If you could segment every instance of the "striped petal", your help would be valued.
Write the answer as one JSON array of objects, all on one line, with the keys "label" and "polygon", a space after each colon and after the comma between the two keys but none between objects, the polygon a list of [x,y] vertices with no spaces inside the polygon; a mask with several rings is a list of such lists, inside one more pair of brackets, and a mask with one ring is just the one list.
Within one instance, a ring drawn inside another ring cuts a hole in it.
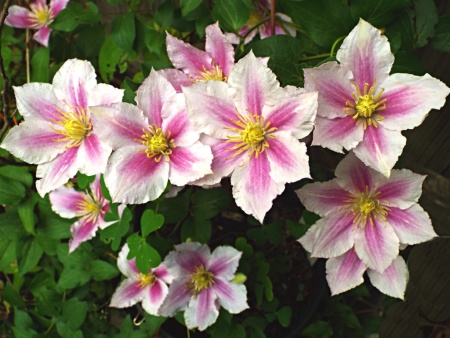
[{"label": "striped petal", "polygon": [[156,316],[158,313],[158,311],[162,304],[168,293],[168,286],[161,280],[157,279],[155,283],[151,287],[147,287],[143,297],[142,306],[145,311],[150,314]]},{"label": "striped petal", "polygon": [[138,277],[140,272],[137,268],[134,257],[130,261],[127,257],[129,253],[129,249],[128,244],[125,243],[119,253],[117,261],[117,265],[122,274],[129,278],[133,278]]},{"label": "striped petal", "polygon": [[113,295],[109,306],[117,308],[124,308],[132,306],[139,302],[143,300],[146,292],[148,292],[147,288],[141,288],[139,280],[133,279],[127,278],[129,279],[125,279],[115,291]]},{"label": "striped petal", "polygon": [[206,266],[206,269],[216,275],[227,280],[231,280],[234,276],[238,267],[239,263],[242,253],[234,248],[229,246],[219,246],[213,251],[209,260],[208,266]]},{"label": "striped petal", "polygon": [[63,186],[49,193],[49,198],[51,203],[51,207],[53,211],[59,215],[64,218],[70,218],[79,217],[83,215],[86,211],[81,210],[79,206],[84,200],[87,196],[86,193],[74,190],[75,189]]},{"label": "striped petal", "polygon": [[98,228],[98,223],[97,219],[90,217],[90,215],[85,216],[87,217],[82,218],[78,221],[72,225],[70,229],[72,234],[72,238],[69,242],[69,253],[73,252],[80,244],[94,237],[96,232]]},{"label": "striped petal", "polygon": [[225,280],[221,278],[214,278],[214,286],[212,287],[217,297],[219,304],[223,307],[229,312],[233,314],[239,313],[250,307],[247,305],[247,291],[245,285],[241,284],[236,284],[232,282]]},{"label": "striped petal", "polygon": [[35,17],[35,14],[29,10],[23,7],[13,5],[8,8],[8,15],[5,20],[5,23],[9,26],[17,28],[34,28],[35,25],[31,18]]},{"label": "striped petal", "polygon": [[187,309],[185,311],[184,316],[187,328],[189,329],[198,328],[201,332],[214,323],[217,319],[219,314],[218,307],[216,303],[217,297],[212,288],[207,288],[197,295],[197,297],[192,297],[189,302]]},{"label": "striped petal", "polygon": [[229,75],[231,70],[234,65],[234,49],[230,42],[226,38],[220,29],[218,23],[208,25],[205,30],[206,38],[205,49],[207,53],[211,56],[213,62],[221,68],[225,76]]},{"label": "striped petal", "polygon": [[47,121],[58,120],[59,118],[58,106],[65,108],[65,104],[57,99],[53,91],[53,87],[51,84],[43,83],[27,83],[20,87],[13,87],[17,103],[17,107],[21,115],[26,118],[33,118],[42,119]]},{"label": "striped petal", "polygon": [[90,136],[86,137],[79,147],[77,163],[78,165],[78,169],[80,172],[89,176],[96,175],[102,173],[104,173],[107,165],[108,159],[111,153],[112,148],[107,145],[100,140],[96,134],[91,134]]},{"label": "striped petal", "polygon": [[179,278],[174,280],[174,282],[169,286],[168,294],[164,300],[158,312],[159,316],[169,317],[174,316],[177,312],[186,308],[191,298],[190,290],[185,286],[188,280],[185,278]]},{"label": "striped petal", "polygon": [[401,256],[398,256],[386,270],[382,273],[369,269],[368,270],[368,275],[372,284],[379,290],[383,293],[396,298],[404,299],[405,292],[407,283],[409,278],[409,272],[405,262]]}]

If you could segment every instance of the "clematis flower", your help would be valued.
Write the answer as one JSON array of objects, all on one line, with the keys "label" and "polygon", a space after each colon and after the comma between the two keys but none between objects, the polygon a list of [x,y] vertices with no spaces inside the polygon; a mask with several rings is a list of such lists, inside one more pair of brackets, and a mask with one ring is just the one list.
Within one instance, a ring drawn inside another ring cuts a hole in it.
[{"label": "clematis flower", "polygon": [[343,148],[354,151],[357,157],[367,165],[389,177],[391,171],[406,143],[406,138],[400,134],[402,130],[411,129],[420,125],[430,110],[442,108],[450,90],[445,84],[427,74],[421,77],[409,74],[395,74],[389,75],[394,61],[387,38],[381,35],[380,31],[362,19],[343,42],[336,56],[340,64],[331,61],[318,67],[305,70],[305,89],[319,91],[319,105],[312,145],[319,145],[341,153]]},{"label": "clematis flower", "polygon": [[6,24],[12,27],[19,28],[29,28],[37,31],[33,36],[35,40],[47,48],[50,35],[52,29],[48,28],[58,13],[65,8],[69,0],[51,0],[49,5],[47,5],[46,0],[37,0],[30,4],[30,10],[26,8],[14,5],[9,8],[8,15],[5,20]]},{"label": "clematis flower", "polygon": [[221,306],[231,313],[236,314],[241,312],[248,308],[247,299],[247,292],[244,285],[232,282],[242,253],[231,247],[222,246],[215,249],[211,254],[208,246],[191,242],[175,246],[175,250],[166,256],[164,263],[174,280],[170,286],[168,295],[159,309],[159,315],[166,316],[173,316],[179,311],[184,311],[185,324],[189,329],[196,328],[203,331],[217,320]]},{"label": "clematis flower", "polygon": [[[307,209],[316,213],[322,217],[298,240],[313,257],[334,258],[327,266],[330,276],[337,272],[337,277],[328,277],[333,281],[329,282],[333,292],[338,293],[356,286],[354,277],[362,275],[366,268],[373,270],[369,275],[385,273],[399,254],[400,245],[412,245],[429,240],[436,236],[427,213],[420,206],[417,202],[421,194],[421,188],[424,177],[405,169],[393,170],[389,179],[363,164],[353,153],[349,153],[338,165],[335,172],[337,178],[327,182],[307,184],[296,192]],[[393,268],[398,269],[399,274],[405,274],[405,269],[398,267],[398,261]],[[355,254],[361,262],[356,265]]]},{"label": "clematis flower", "polygon": [[[272,36],[271,29],[270,15],[271,7],[271,0],[254,0],[255,11],[250,14],[250,17],[246,24],[238,31],[238,35],[231,33],[226,33],[225,36],[232,44],[239,44],[240,41],[239,36],[246,37],[244,42],[247,44],[255,38],[258,33],[262,39]],[[288,25],[293,22],[290,17],[282,13],[275,12],[275,35],[288,35],[295,37],[297,31]]]},{"label": "clematis flower", "polygon": [[104,175],[105,181],[112,197],[113,201],[132,204],[143,203],[153,200],[160,196],[166,187],[168,180],[174,185],[183,186],[190,182],[198,179],[211,172],[212,153],[210,147],[199,142],[199,132],[194,129],[189,120],[186,112],[184,96],[180,93],[177,94],[174,88],[163,76],[152,70],[149,76],[138,89],[136,98],[137,106],[123,103],[95,109],[95,113],[93,117],[94,125],[100,137],[114,149]]},{"label": "clematis flower", "polygon": [[308,158],[305,144],[298,141],[308,135],[312,130],[317,107],[317,93],[293,87],[282,88],[271,70],[250,52],[235,65],[231,72],[227,83],[212,81],[204,83],[197,83],[189,87],[183,87],[190,119],[199,130],[207,135],[202,139],[211,146],[213,152],[212,173],[199,180],[196,184],[216,184],[224,177],[230,175],[233,188],[233,195],[237,203],[246,213],[254,215],[261,223],[267,211],[271,208],[273,199],[283,192],[286,183],[293,182],[309,176]]},{"label": "clematis flower", "polygon": [[26,120],[10,130],[1,146],[23,161],[33,164],[38,164],[36,176],[41,179],[36,182],[36,188],[41,196],[63,185],[79,171],[84,174],[91,176],[104,172],[112,148],[101,142],[92,126],[90,108],[96,105],[120,102],[124,91],[105,84],[97,84],[95,71],[90,62],[72,59],[65,62],[54,77],[53,84],[39,83],[32,83],[26,84],[21,87],[14,87],[18,110]]},{"label": "clematis flower", "polygon": [[69,252],[73,252],[80,244],[94,237],[98,228],[103,229],[112,223],[104,221],[104,215],[109,209],[109,203],[103,196],[101,188],[99,174],[97,176],[87,192],[76,191],[74,188],[63,186],[53,191],[49,194],[52,210],[63,218],[72,218],[77,217],[78,219],[71,227],[72,238],[69,243]]},{"label": "clematis flower", "polygon": [[200,50],[187,43],[180,40],[167,33],[166,43],[168,55],[172,63],[176,69],[168,69],[157,71],[169,80],[178,92],[181,92],[181,86],[188,86],[199,81],[204,81],[213,80],[226,82],[231,70],[234,65],[234,48],[221,31],[218,24],[216,23],[206,27],[205,32],[206,34],[205,51]]},{"label": "clematis flower", "polygon": [[135,257],[128,261],[127,256],[129,252],[129,248],[126,243],[120,251],[117,262],[119,270],[127,277],[116,290],[113,295],[109,307],[122,308],[130,307],[141,301],[143,309],[148,313],[153,315],[157,315],[159,309],[168,292],[168,288],[167,284],[171,283],[173,279],[164,265],[160,264],[157,268],[149,269],[148,274],[143,274],[136,268]]}]

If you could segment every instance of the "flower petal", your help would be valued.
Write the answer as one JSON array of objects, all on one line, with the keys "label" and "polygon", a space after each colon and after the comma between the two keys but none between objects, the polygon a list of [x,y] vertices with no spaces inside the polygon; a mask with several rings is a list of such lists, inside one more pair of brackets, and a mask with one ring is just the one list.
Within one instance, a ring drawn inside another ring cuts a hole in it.
[{"label": "flower petal", "polygon": [[391,207],[387,217],[388,222],[393,228],[399,239],[402,244],[407,244],[412,245],[427,241],[437,236],[432,226],[430,218],[420,205],[416,204],[407,209],[403,210]]},{"label": "flower petal", "polygon": [[292,136],[287,132],[277,132],[272,135],[277,137],[268,140],[269,146],[266,150],[267,155],[270,165],[270,176],[273,181],[277,183],[290,183],[298,181],[304,178],[310,178],[309,165],[309,159],[306,150],[306,145]]},{"label": "flower petal", "polygon": [[379,290],[383,293],[396,298],[404,299],[405,292],[407,283],[409,278],[409,272],[405,262],[401,256],[398,256],[386,270],[382,274],[374,270],[368,269],[368,275],[372,284]]},{"label": "flower petal", "polygon": [[376,191],[380,193],[379,200],[388,201],[390,206],[402,209],[406,209],[418,202],[418,200],[422,193],[422,184],[426,176],[416,174],[406,169],[400,170],[392,170],[389,179],[380,179],[377,183]]},{"label": "flower petal", "polygon": [[91,215],[86,215],[88,216],[82,218],[78,221],[72,225],[70,229],[72,234],[72,238],[69,242],[69,253],[73,252],[80,244],[94,237],[96,232],[98,228],[98,223],[96,219],[91,217]]},{"label": "flower petal", "polygon": [[140,139],[143,134],[143,129],[148,128],[148,122],[139,108],[133,105],[126,103],[119,103],[106,107],[94,107],[90,108],[92,115],[92,121],[95,134],[104,142],[114,149],[129,146],[136,146],[136,139]]},{"label": "flower petal", "polygon": [[208,265],[206,269],[211,272],[216,276],[222,278],[227,281],[233,279],[239,264],[239,261],[243,253],[230,246],[218,246],[212,253]]},{"label": "flower petal", "polygon": [[171,183],[180,186],[186,185],[187,183],[192,182],[206,175],[211,173],[211,164],[213,157],[210,147],[198,142],[196,142],[188,147],[177,147],[172,150],[172,154],[170,156],[170,164],[169,179]]},{"label": "flower petal", "polygon": [[236,112],[236,108],[230,94],[228,84],[217,81],[209,81],[207,82],[200,82],[188,87],[183,87],[183,92],[185,95],[188,114],[194,126],[200,131],[216,138],[226,139],[230,132],[226,128],[234,128],[237,126],[231,122],[232,119],[237,119]]},{"label": "flower petal", "polygon": [[233,68],[228,80],[228,84],[232,87],[237,110],[242,114],[249,110],[251,114],[262,116],[264,105],[270,106],[274,105],[278,102],[280,98],[284,98],[285,94],[276,78],[275,74],[265,65],[259,60],[255,56],[251,50],[246,56],[239,60]]},{"label": "flower petal", "polygon": [[389,223],[373,219],[374,225],[367,224],[364,229],[357,228],[355,235],[355,250],[358,256],[368,267],[381,273],[388,267],[399,253],[399,240],[392,227]]},{"label": "flower petal", "polygon": [[183,71],[176,69],[162,69],[157,71],[157,72],[169,81],[176,91],[177,93],[181,93],[182,91],[182,86],[186,87],[191,85],[194,83]]},{"label": "flower petal", "polygon": [[43,179],[36,181],[36,187],[39,194],[43,197],[47,193],[65,184],[70,178],[74,177],[78,170],[77,162],[78,152],[78,147],[73,147],[68,149],[63,153],[59,155],[54,159],[52,161],[41,164],[37,167],[36,177]]},{"label": "flower petal", "polygon": [[276,127],[278,131],[289,131],[295,138],[300,139],[305,137],[310,134],[313,129],[315,119],[317,110],[317,92],[307,92],[298,88],[296,90],[282,89],[289,93],[289,97],[285,99],[280,99],[275,106],[268,107],[264,107],[263,115],[266,122],[270,122],[270,128]]},{"label": "flower petal", "polygon": [[46,121],[59,120],[58,116],[60,115],[58,106],[62,107],[66,106],[63,102],[59,101],[54,94],[52,85],[45,83],[27,83],[20,87],[13,87],[17,103],[17,107],[21,115],[26,118],[36,118],[46,120]]},{"label": "flower petal", "polygon": [[55,17],[60,11],[64,9],[69,1],[70,0],[51,0],[50,3],[50,8],[52,12],[52,13]]},{"label": "flower petal", "polygon": [[414,128],[421,124],[431,109],[440,109],[445,103],[445,97],[449,94],[450,90],[444,83],[433,77],[427,74],[421,77],[409,74],[392,74],[382,85],[386,89],[382,99],[386,99],[386,109],[380,112],[384,119],[380,123],[386,128],[398,131]]},{"label": "flower petal", "polygon": [[358,24],[344,40],[340,48],[337,53],[336,57],[340,64],[350,69],[354,76],[355,81],[360,88],[364,88],[364,84],[367,83],[371,86],[376,78],[378,83],[382,83],[388,76],[394,61],[394,56],[390,50],[390,45],[386,36],[381,35],[381,31],[371,25],[361,18]]},{"label": "flower petal", "polygon": [[214,292],[212,288],[207,288],[198,294],[197,297],[192,297],[189,302],[187,309],[185,311],[184,315],[186,326],[189,329],[198,328],[201,332],[214,323],[217,319],[219,314],[218,307],[216,304],[217,297]]},{"label": "flower petal", "polygon": [[342,153],[344,148],[350,150],[356,147],[363,139],[364,133],[362,125],[356,125],[355,120],[350,116],[343,118],[338,118],[330,119],[317,116],[314,129],[312,145],[316,145],[331,149],[331,150]]},{"label": "flower petal", "polygon": [[194,271],[196,267],[203,265],[204,267],[208,266],[208,260],[210,255],[210,251],[208,245],[203,245],[199,243],[193,242],[187,242],[175,246],[176,250],[169,253],[164,260],[164,264],[168,270],[171,275],[174,276],[175,280],[189,276]]},{"label": "flower petal", "polygon": [[113,153],[110,158],[109,163],[104,175],[105,183],[109,190],[113,201],[128,204],[138,204],[147,202],[155,199],[161,195],[167,185],[169,173],[169,163],[163,159],[159,162],[155,162],[154,158],[148,158],[145,152],[140,151],[136,146],[127,146],[129,147],[120,148]]},{"label": "flower petal", "polygon": [[135,262],[135,258],[128,260],[127,256],[128,256],[130,250],[129,249],[128,244],[125,243],[119,253],[117,261],[117,265],[122,274],[129,278],[133,278],[138,277],[140,273],[137,267]]},{"label": "flower petal", "polygon": [[199,71],[207,70],[211,70],[212,59],[210,55],[204,51],[199,50],[191,45],[180,40],[167,33],[166,43],[168,56],[175,68],[183,70],[187,74],[193,78],[197,78]]},{"label": "flower petal", "polygon": [[79,217],[83,215],[86,211],[81,210],[79,206],[81,202],[83,202],[85,197],[87,197],[87,194],[68,187],[63,186],[49,193],[49,198],[51,203],[51,207],[53,211],[59,215],[64,218],[68,218]]},{"label": "flower petal", "polygon": [[79,106],[77,107],[87,108],[89,104],[89,96],[92,90],[97,86],[95,70],[90,62],[76,59],[70,59],[65,62],[54,76],[53,81],[53,86],[56,97],[60,100],[65,101],[71,106]]},{"label": "flower petal", "polygon": [[229,313],[235,314],[239,313],[250,307],[247,305],[247,291],[245,285],[241,284],[235,284],[220,277],[218,278],[214,278],[214,286],[212,287],[217,296],[218,301],[220,305],[226,309]]},{"label": "flower petal", "polygon": [[207,26],[205,30],[206,36],[205,51],[212,57],[212,61],[221,68],[225,76],[229,75],[231,70],[234,65],[234,49],[230,42],[226,38],[220,29],[218,23]]},{"label": "flower petal", "polygon": [[190,291],[186,286],[187,280],[185,277],[180,279],[175,279],[173,283],[169,286],[168,294],[164,300],[158,312],[159,316],[169,317],[173,316],[179,311],[185,309],[188,304],[191,297]]},{"label": "flower petal", "polygon": [[339,117],[344,118],[346,115],[344,110],[347,101],[353,102],[352,92],[355,90],[351,83],[353,76],[349,69],[340,65],[336,62],[328,62],[316,68],[309,68],[304,70],[305,84],[305,89],[309,91],[318,91],[318,108],[317,115],[331,119]]},{"label": "flower petal", "polygon": [[48,47],[48,44],[51,32],[52,32],[52,29],[48,28],[44,26],[45,27],[40,28],[33,36],[33,39],[40,43],[42,45],[46,47]]},{"label": "flower petal", "polygon": [[109,306],[117,308],[124,308],[129,307],[143,300],[145,292],[147,292],[147,288],[140,287],[140,281],[135,279],[125,279],[115,291],[113,295]]},{"label": "flower petal", "polygon": [[153,315],[157,315],[158,311],[162,304],[168,293],[168,287],[165,283],[158,279],[151,287],[147,287],[147,289],[143,298],[142,305],[143,309],[148,313]]},{"label": "flower petal", "polygon": [[119,89],[107,84],[99,83],[101,84],[97,84],[89,94],[88,103],[90,107],[95,106],[103,105],[107,105],[121,102],[124,94],[124,89]]},{"label": "flower petal", "polygon": [[343,201],[349,199],[348,193],[337,184],[337,178],[327,182],[317,182],[308,184],[295,191],[305,208],[323,217],[328,214],[345,205]]},{"label": "flower petal", "polygon": [[31,18],[35,17],[35,14],[26,8],[15,5],[9,7],[8,11],[8,15],[5,20],[5,23],[9,26],[17,28],[32,28],[35,26]]},{"label": "flower petal", "polygon": [[160,264],[157,268],[153,269],[153,272],[157,278],[168,284],[172,283],[174,278],[173,277],[169,272],[167,268],[166,268],[164,264]]},{"label": "flower petal", "polygon": [[95,134],[91,134],[90,136],[86,137],[79,147],[78,158],[77,157],[78,170],[82,173],[90,176],[102,173],[105,171],[109,156],[112,150],[109,146],[102,142],[100,140]]},{"label": "flower petal", "polygon": [[252,215],[262,223],[265,215],[270,209],[276,196],[280,194],[285,190],[285,183],[276,183],[270,176],[270,164],[265,151],[256,158],[252,156],[244,165],[236,167],[231,177],[231,183],[233,187],[233,196],[238,206],[245,212]]},{"label": "flower petal", "polygon": [[340,293],[347,291],[363,283],[364,281],[363,275],[367,268],[365,264],[361,261],[352,248],[342,255],[337,257],[328,259],[326,263],[326,278],[332,294],[333,296]]},{"label": "flower petal", "polygon": [[1,147],[9,151],[10,153],[28,163],[33,164],[40,164],[48,162],[56,158],[60,154],[66,151],[64,142],[55,142],[60,136],[52,130],[47,122],[40,120],[32,119],[28,119],[11,129],[1,145]]},{"label": "flower petal", "polygon": [[385,176],[389,178],[391,170],[397,161],[406,143],[406,138],[398,131],[393,131],[385,128],[380,125],[376,128],[373,126],[368,126],[364,133],[364,137],[362,142],[358,144],[353,151],[359,159],[372,168],[381,173]]}]

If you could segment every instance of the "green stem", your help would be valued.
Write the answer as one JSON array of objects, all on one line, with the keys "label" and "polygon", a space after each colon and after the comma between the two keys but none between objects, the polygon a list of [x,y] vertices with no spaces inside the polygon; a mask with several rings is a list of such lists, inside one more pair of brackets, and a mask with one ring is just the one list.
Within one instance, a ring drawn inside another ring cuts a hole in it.
[{"label": "green stem", "polygon": [[187,338],[190,338],[190,331],[187,327]]},{"label": "green stem", "polygon": [[27,83],[30,83],[30,53],[29,49],[30,33],[28,27],[26,30],[26,41],[25,46],[26,70],[26,77]]},{"label": "green stem", "polygon": [[319,59],[321,58],[325,58],[330,56],[329,53],[322,53],[324,54],[320,54],[312,56],[302,58],[300,61],[301,62],[309,60]]},{"label": "green stem", "polygon": [[333,57],[338,43],[343,40],[346,36],[342,36],[340,37],[333,43],[330,53],[330,57]]}]

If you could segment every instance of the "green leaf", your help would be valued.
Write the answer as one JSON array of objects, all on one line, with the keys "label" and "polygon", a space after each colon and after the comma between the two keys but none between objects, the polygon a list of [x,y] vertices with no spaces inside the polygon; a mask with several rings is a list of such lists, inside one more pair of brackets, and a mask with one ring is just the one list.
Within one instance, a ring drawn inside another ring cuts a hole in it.
[{"label": "green leaf", "polygon": [[34,179],[32,175],[24,168],[15,166],[5,165],[7,166],[1,166],[0,169],[0,177],[1,177],[18,181],[24,184],[28,188],[32,186],[34,181]]},{"label": "green leaf", "polygon": [[303,1],[287,0],[283,0],[282,5],[285,13],[289,15],[295,23],[300,24],[307,32],[315,43],[322,47],[330,48],[339,37],[346,36],[358,22],[351,17],[350,8],[341,1],[331,0],[307,0]]},{"label": "green leaf", "polygon": [[38,48],[34,54],[31,60],[31,82],[40,82],[47,83],[49,80],[49,54],[50,48]]},{"label": "green leaf", "polygon": [[351,5],[351,13],[354,20],[358,20],[361,18],[369,22],[376,27],[380,28],[394,20],[397,13],[411,4],[411,0],[369,0],[371,1],[363,0],[352,0]]},{"label": "green leaf", "polygon": [[92,277],[95,281],[107,280],[111,279],[119,274],[119,272],[117,268],[109,263],[106,262],[101,260],[95,260],[90,263],[90,270]]},{"label": "green leaf", "polygon": [[14,306],[24,307],[25,303],[19,292],[14,289],[9,283],[6,283],[5,287],[2,294],[2,298],[10,304]]},{"label": "green leaf", "polygon": [[410,11],[405,9],[394,22],[387,26],[386,30],[386,34],[388,37],[394,34],[399,33],[401,36],[401,48],[410,50],[415,48],[415,34],[413,22]]},{"label": "green leaf", "polygon": [[266,298],[269,302],[273,300],[274,296],[273,291],[273,287],[272,282],[270,278],[266,276],[264,279],[264,284],[265,296]]},{"label": "green leaf", "polygon": [[147,274],[150,268],[154,268],[158,266],[161,262],[161,258],[158,252],[153,248],[141,237],[136,233],[127,239],[127,243],[129,247],[130,251],[127,257],[128,260],[136,256],[136,265],[140,272],[144,274]]},{"label": "green leaf", "polygon": [[290,326],[292,317],[292,308],[288,306],[284,306],[286,307],[283,307],[276,312],[276,315],[277,319],[281,326],[286,328]]},{"label": "green leaf", "polygon": [[84,269],[78,268],[65,268],[62,272],[58,281],[56,285],[66,290],[70,290],[82,285],[88,282],[91,278],[90,273]]},{"label": "green leaf", "polygon": [[436,27],[436,32],[434,36],[431,41],[431,44],[434,49],[444,52],[450,52],[450,14],[446,14],[448,15],[441,16]]},{"label": "green leaf", "polygon": [[62,310],[62,320],[67,323],[71,330],[75,330],[79,328],[83,323],[87,313],[88,307],[88,303],[79,301],[77,298],[72,298],[64,302]]},{"label": "green leaf", "polygon": [[161,27],[161,29],[165,30],[169,28],[170,28],[174,19],[174,14],[175,10],[174,6],[171,1],[163,1],[158,7],[156,11],[154,16],[155,20]]},{"label": "green leaf", "polygon": [[[132,218],[132,214],[128,208],[125,208],[122,213],[122,217],[120,221],[110,225],[104,229],[100,233],[100,239],[106,243],[111,243],[111,247],[114,251],[118,250],[119,246],[120,246],[122,237],[128,232],[130,226],[130,222]],[[111,221],[106,219],[105,215],[105,221]]]},{"label": "green leaf", "polygon": [[39,198],[36,194],[32,193],[30,197],[29,197],[18,206],[17,210],[25,230],[30,234],[35,235],[35,225],[34,208],[37,202],[38,197]]},{"label": "green leaf", "polygon": [[12,241],[6,237],[0,236],[0,271],[4,271],[7,267],[9,267],[12,262],[16,260],[17,256],[16,255],[16,241]]},{"label": "green leaf", "polygon": [[163,226],[164,222],[164,216],[160,214],[155,214],[153,210],[148,209],[146,210],[145,210],[141,218],[141,228],[142,236],[145,237],[149,235],[151,233],[159,229]]},{"label": "green leaf", "polygon": [[101,76],[105,82],[110,82],[112,79],[117,67],[121,61],[121,58],[124,52],[112,39],[113,38],[109,37],[105,39],[105,40],[100,50],[99,57],[99,69]]},{"label": "green leaf", "polygon": [[166,38],[164,33],[159,31],[153,30],[148,30],[145,35],[145,45],[149,51],[156,54],[156,55],[160,55],[165,52],[165,44]]},{"label": "green leaf", "polygon": [[79,59],[85,59],[96,60],[99,54],[102,45],[105,39],[105,29],[104,25],[100,23],[96,23],[96,24],[85,26],[85,28],[79,30],[77,34],[78,34],[75,44],[76,49]]},{"label": "green leaf", "polygon": [[204,0],[181,0],[180,3],[182,14],[182,16],[185,16],[197,8],[203,1]]},{"label": "green leaf", "polygon": [[199,219],[197,220],[193,218],[188,218],[183,224],[181,230],[181,238],[182,242],[188,241],[188,239],[202,243],[208,243],[211,237],[212,231],[212,225],[211,220],[207,219]]},{"label": "green leaf", "polygon": [[0,175],[0,204],[13,205],[18,205],[25,196],[26,192],[25,188],[23,184],[19,182],[14,180],[8,179]]},{"label": "green leaf", "polygon": [[416,47],[422,47],[427,44],[430,38],[434,36],[435,31],[435,27],[439,20],[438,16],[438,12],[436,6],[435,1],[431,0],[414,0],[416,16],[416,30],[417,34]]},{"label": "green leaf", "polygon": [[124,93],[123,102],[131,103],[132,104],[136,104],[135,100],[136,92],[139,87],[140,84],[133,81],[128,77],[125,77],[124,81],[121,84],[120,88],[125,90]]},{"label": "green leaf", "polygon": [[66,32],[70,32],[74,30],[78,25],[83,24],[92,24],[97,22],[101,19],[101,15],[98,12],[98,8],[94,3],[90,2],[86,2],[82,4],[75,2],[69,2],[64,10],[63,10],[56,16],[55,20],[51,23],[50,28],[57,30]]},{"label": "green leaf", "polygon": [[83,190],[87,189],[90,183],[94,182],[95,178],[95,174],[94,176],[88,176],[79,172],[77,174],[77,184],[79,188]]},{"label": "green leaf", "polygon": [[250,9],[244,1],[240,0],[215,0],[213,4],[213,8],[211,14],[214,20],[215,21],[219,21],[220,25],[223,29],[227,31],[236,32],[245,25],[248,20],[250,16]]},{"label": "green leaf", "polygon": [[426,71],[422,64],[415,54],[411,52],[407,51],[400,51],[395,54],[395,59],[393,67],[391,73],[405,73],[412,74],[420,76],[425,75]]},{"label": "green leaf", "polygon": [[60,336],[60,337],[69,338],[83,338],[83,334],[82,334],[81,330],[75,330],[71,329],[69,325],[62,321],[58,320],[56,324],[57,331]]},{"label": "green leaf", "polygon": [[322,321],[318,321],[310,325],[303,330],[302,334],[309,337],[322,338],[328,338],[332,336],[333,335],[333,331],[330,324],[326,322]]},{"label": "green leaf", "polygon": [[112,23],[110,38],[114,41],[116,45],[123,49],[127,52],[132,53],[133,51],[133,44],[136,34],[135,19],[133,13],[127,11],[127,13],[116,15]]},{"label": "green leaf", "polygon": [[192,189],[186,189],[179,193],[176,197],[170,198],[163,198],[159,203],[159,212],[164,215],[165,220],[166,224],[170,224],[180,222],[188,216],[190,203],[190,198]]},{"label": "green leaf", "polygon": [[305,234],[309,227],[308,225],[296,222],[290,220],[286,220],[286,224],[293,237],[297,239],[301,237]]},{"label": "green leaf", "polygon": [[252,326],[250,326],[246,328],[246,333],[247,333],[246,337],[249,338],[266,338],[266,336],[263,331],[259,328]]},{"label": "green leaf", "polygon": [[30,317],[26,311],[22,311],[15,307],[14,310],[14,326],[12,327],[14,334],[14,338],[26,338],[33,337],[37,333],[35,330],[35,325]]},{"label": "green leaf", "polygon": [[203,189],[191,195],[191,201],[194,205],[193,206],[193,212],[195,220],[206,220],[211,218],[218,214],[222,210],[227,207],[233,201],[231,194],[223,188],[215,188],[211,189]]},{"label": "green leaf", "polygon": [[23,275],[28,272],[38,263],[41,258],[43,253],[42,249],[37,241],[33,239],[33,240],[26,242],[22,249],[22,254],[21,258],[18,263],[19,269],[19,274]]}]

